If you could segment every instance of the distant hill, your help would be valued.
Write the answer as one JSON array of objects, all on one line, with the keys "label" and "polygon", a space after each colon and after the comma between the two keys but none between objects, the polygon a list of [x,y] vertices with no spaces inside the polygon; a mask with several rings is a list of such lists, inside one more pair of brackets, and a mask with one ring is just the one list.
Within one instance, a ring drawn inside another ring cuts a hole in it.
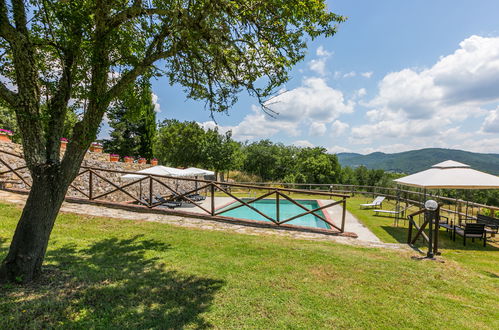
[{"label": "distant hill", "polygon": [[476,153],[458,150],[435,148],[426,148],[428,149],[415,150],[398,153],[390,154],[379,152],[364,155],[353,153],[338,153],[337,155],[341,165],[355,167],[363,165],[372,169],[383,169],[387,171],[400,172],[411,174],[428,168],[437,163],[447,160],[453,160],[470,165],[472,168],[493,174],[499,175],[499,154],[488,154]]}]

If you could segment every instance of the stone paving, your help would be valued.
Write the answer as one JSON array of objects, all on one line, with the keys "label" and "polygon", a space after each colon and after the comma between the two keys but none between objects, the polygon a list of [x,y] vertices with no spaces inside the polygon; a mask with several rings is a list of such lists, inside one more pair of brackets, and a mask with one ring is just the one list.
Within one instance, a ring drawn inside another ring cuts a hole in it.
[{"label": "stone paving", "polygon": [[[329,241],[358,246],[409,250],[408,246],[404,244],[383,243],[371,232],[358,221],[354,216],[347,212],[346,229],[360,235],[357,239],[348,237],[334,236],[324,234],[307,232],[285,230],[270,228],[264,228],[238,224],[234,224],[223,222],[179,216],[136,212],[105,207],[94,205],[73,203],[65,202],[60,211],[70,213],[83,214],[92,216],[145,221],[164,223],[177,226],[207,230],[213,230],[243,234],[254,235],[267,235],[284,236],[292,238],[309,240],[324,241]],[[24,205],[27,195],[19,194],[0,190],[0,201],[22,205]],[[341,212],[341,207],[333,210],[334,206],[329,212],[333,219],[337,216],[337,212]],[[216,204],[223,205],[229,202],[230,197],[229,200],[218,200]]]}]

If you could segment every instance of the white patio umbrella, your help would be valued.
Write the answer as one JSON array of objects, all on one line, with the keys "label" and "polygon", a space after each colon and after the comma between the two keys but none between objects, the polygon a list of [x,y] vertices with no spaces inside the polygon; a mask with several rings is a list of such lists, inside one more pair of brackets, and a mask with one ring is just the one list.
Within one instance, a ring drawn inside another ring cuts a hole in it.
[{"label": "white patio umbrella", "polygon": [[178,177],[185,176],[189,176],[193,175],[184,170],[175,168],[158,165],[158,166],[151,167],[146,169],[135,172],[138,174],[127,174],[122,176],[122,178],[129,179],[139,179],[147,176],[140,174],[160,175]]},{"label": "white patio umbrella", "polygon": [[[192,174],[184,170],[175,168],[158,165],[158,166],[151,167],[146,169],[134,172],[138,174],[127,174],[122,176],[123,179],[141,179],[147,176],[142,174],[159,175],[175,177],[191,176]],[[142,197],[142,180],[139,184],[139,193]],[[178,179],[177,184],[178,186]]]},{"label": "white patio umbrella", "polygon": [[398,184],[423,188],[428,189],[499,189],[499,177],[473,169],[468,165],[450,160],[448,160],[432,166],[431,168],[417,173],[394,180]]},{"label": "white patio umbrella", "polygon": [[193,167],[190,167],[185,169],[185,171],[189,173],[192,173],[193,176],[210,176],[215,174],[215,172],[199,168]]}]

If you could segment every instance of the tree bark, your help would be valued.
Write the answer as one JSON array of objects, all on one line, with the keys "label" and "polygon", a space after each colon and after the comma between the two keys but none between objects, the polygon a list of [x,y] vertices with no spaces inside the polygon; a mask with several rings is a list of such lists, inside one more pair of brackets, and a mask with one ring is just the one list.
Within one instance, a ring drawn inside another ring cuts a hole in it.
[{"label": "tree bark", "polygon": [[36,168],[32,171],[33,183],[25,206],[18,224],[7,256],[2,263],[0,267],[0,282],[15,281],[13,282],[25,283],[29,282],[40,275],[42,265],[52,229],[69,185],[59,176],[59,166],[55,165],[44,165]]}]

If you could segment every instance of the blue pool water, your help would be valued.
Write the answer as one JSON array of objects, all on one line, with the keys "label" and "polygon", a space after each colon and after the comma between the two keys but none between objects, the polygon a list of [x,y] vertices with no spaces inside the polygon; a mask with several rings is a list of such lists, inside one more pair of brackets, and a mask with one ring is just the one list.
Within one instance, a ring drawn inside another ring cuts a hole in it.
[{"label": "blue pool water", "polygon": [[[243,219],[266,221],[271,221],[246,206],[241,206],[241,207],[221,213],[220,215],[225,216]],[[330,226],[312,214],[309,214],[287,222],[287,224],[319,228],[329,229]],[[281,200],[279,201],[280,217],[281,221],[302,213],[306,211],[287,200]],[[276,216],[276,203],[275,199],[264,199],[251,203],[252,206],[261,212],[274,219]],[[311,210],[319,207],[318,202],[314,200],[297,200],[298,203]],[[242,203],[236,201],[221,209],[229,209]],[[325,218],[323,211],[322,210],[315,212]],[[250,201],[252,199],[243,198],[242,200],[246,202]]]}]

